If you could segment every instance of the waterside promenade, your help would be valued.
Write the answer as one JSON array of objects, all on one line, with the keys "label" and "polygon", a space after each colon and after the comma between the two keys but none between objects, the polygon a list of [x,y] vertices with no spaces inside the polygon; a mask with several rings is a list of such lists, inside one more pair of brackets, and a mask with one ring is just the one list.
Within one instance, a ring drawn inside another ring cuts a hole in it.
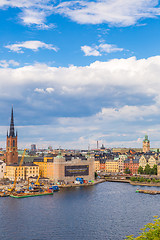
[{"label": "waterside promenade", "polygon": [[132,185],[143,186],[151,186],[160,187],[160,182],[149,182],[145,181],[147,182],[132,181],[129,179],[123,179],[116,177],[104,177],[105,181],[110,182],[115,182],[124,183],[128,183]]}]

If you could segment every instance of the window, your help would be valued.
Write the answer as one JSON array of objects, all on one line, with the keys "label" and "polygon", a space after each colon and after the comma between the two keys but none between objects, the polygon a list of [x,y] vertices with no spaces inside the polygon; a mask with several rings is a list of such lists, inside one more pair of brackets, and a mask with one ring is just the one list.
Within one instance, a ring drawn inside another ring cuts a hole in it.
[{"label": "window", "polygon": [[8,147],[10,147],[10,141],[8,139]]},{"label": "window", "polygon": [[13,147],[15,147],[15,140],[13,140]]}]

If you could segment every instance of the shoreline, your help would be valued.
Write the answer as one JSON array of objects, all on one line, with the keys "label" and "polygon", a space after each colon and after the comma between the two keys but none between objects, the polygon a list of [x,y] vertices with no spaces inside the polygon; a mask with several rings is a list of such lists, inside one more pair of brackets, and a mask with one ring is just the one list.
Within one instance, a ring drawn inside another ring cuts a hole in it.
[{"label": "shoreline", "polygon": [[76,184],[72,183],[74,184],[62,185],[58,185],[59,188],[66,188],[77,187],[81,187],[81,186],[85,187],[92,186],[97,184],[102,183],[106,181],[105,179],[98,179],[100,180],[95,180],[95,182],[93,183],[88,183],[80,184]]},{"label": "shoreline", "polygon": [[160,183],[154,183],[140,182],[133,182],[129,180],[125,180],[111,179],[105,179],[105,181],[110,182],[115,182],[128,183],[135,186],[147,186],[152,187],[150,186],[160,187]]},{"label": "shoreline", "polygon": [[[81,186],[86,187],[95,185],[106,181],[105,179],[97,179],[99,180],[95,180],[94,183],[90,182],[92,183],[77,184],[71,183],[73,184],[61,185],[56,185],[60,188],[66,188],[77,187]],[[0,190],[8,190],[6,189],[11,188],[11,185],[0,185]],[[49,185],[47,185],[47,184],[42,187],[47,188],[51,186]]]}]

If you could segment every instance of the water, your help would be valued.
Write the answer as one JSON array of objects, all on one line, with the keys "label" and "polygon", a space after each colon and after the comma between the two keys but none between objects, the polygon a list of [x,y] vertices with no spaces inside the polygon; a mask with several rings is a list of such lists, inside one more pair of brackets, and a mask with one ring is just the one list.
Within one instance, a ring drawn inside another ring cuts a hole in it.
[{"label": "water", "polygon": [[[51,196],[44,196],[40,197],[19,199],[9,198],[0,198],[0,231],[1,239],[6,240],[88,240],[94,240],[98,239],[103,240],[122,240],[127,235],[135,234],[137,236],[144,224],[153,221],[153,216],[156,215],[160,216],[160,195],[149,195],[137,193],[135,192],[137,187],[129,184],[104,182],[104,183],[88,187],[80,187],[69,189],[61,189],[61,191]],[[149,189],[158,189],[153,187]],[[142,187],[146,189],[150,187]]]}]

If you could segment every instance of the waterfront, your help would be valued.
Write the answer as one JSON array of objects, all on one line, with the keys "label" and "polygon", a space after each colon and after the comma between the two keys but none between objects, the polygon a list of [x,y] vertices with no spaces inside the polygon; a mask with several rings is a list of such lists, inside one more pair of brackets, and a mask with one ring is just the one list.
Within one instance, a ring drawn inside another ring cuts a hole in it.
[{"label": "waterfront", "polygon": [[[94,186],[63,189],[51,196],[21,199],[5,198],[0,198],[0,225],[1,239],[6,240],[12,239],[13,240],[47,240],[54,239],[67,240],[74,239],[78,240],[82,239],[87,240],[94,239],[121,240],[127,235],[134,234],[138,234],[143,225],[153,220],[154,215],[160,215],[160,210],[159,205],[160,199],[160,195],[152,195],[138,194],[135,192],[137,187],[129,184],[120,183],[105,182]],[[145,189],[159,189],[155,187],[142,187]]]}]

